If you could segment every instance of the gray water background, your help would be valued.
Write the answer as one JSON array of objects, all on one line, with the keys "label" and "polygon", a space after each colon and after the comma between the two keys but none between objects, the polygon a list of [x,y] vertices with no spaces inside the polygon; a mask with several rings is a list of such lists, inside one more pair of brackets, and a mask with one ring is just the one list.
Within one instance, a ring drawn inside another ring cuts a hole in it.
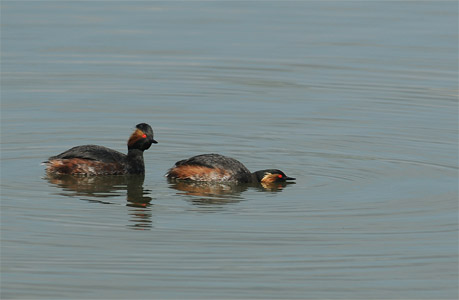
[{"label": "gray water background", "polygon": [[[1,1],[1,299],[249,299],[458,299],[458,1],[223,1],[219,2],[101,1]],[[122,178],[49,180],[40,162],[75,145],[98,144],[126,152],[126,142],[136,123],[151,123],[159,143],[146,152],[146,177],[128,180]],[[209,186],[181,186],[168,183],[162,175],[176,161],[199,153],[221,153],[239,159],[251,170],[276,167],[297,179],[295,184],[277,188]]]}]

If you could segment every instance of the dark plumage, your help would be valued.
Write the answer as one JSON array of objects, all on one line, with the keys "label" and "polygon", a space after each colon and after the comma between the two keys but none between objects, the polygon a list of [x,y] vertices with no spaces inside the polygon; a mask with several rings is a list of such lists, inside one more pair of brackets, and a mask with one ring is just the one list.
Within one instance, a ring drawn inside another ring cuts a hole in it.
[{"label": "dark plumage", "polygon": [[53,175],[71,174],[74,175],[109,175],[132,174],[142,174],[145,172],[143,156],[143,152],[151,147],[151,143],[158,143],[154,140],[152,127],[145,123],[139,123],[130,137],[128,141],[128,153],[127,155],[105,147],[96,145],[86,145],[74,147],[58,155],[50,157],[45,163],[47,173]]},{"label": "dark plumage", "polygon": [[229,181],[241,183],[249,183],[258,182],[265,183],[284,182],[287,180],[294,180],[295,178],[287,177],[282,171],[275,169],[269,169],[257,171],[252,173],[240,162],[232,158],[217,154],[202,154],[183,160],[176,162],[174,167],[171,168],[165,176],[171,179],[199,181]]}]

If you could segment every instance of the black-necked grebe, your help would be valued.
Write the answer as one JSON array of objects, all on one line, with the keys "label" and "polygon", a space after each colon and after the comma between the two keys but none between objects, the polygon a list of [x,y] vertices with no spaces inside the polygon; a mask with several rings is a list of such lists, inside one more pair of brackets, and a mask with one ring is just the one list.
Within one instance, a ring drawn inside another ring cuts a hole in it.
[{"label": "black-necked grebe", "polygon": [[287,180],[294,180],[296,179],[287,176],[281,171],[277,169],[269,169],[257,171],[252,173],[240,162],[232,158],[217,154],[202,154],[183,160],[176,162],[174,167],[173,167],[166,173],[166,177],[172,179],[198,181],[229,181],[241,183],[267,183],[284,182]]},{"label": "black-necked grebe", "polygon": [[78,175],[110,175],[133,174],[143,174],[145,171],[143,153],[145,150],[149,149],[152,143],[158,143],[154,139],[152,127],[145,123],[139,123],[127,142],[128,150],[127,155],[111,149],[102,146],[92,145],[86,145],[74,147],[58,155],[50,157],[45,163],[47,173],[51,175],[61,175],[65,174]]}]

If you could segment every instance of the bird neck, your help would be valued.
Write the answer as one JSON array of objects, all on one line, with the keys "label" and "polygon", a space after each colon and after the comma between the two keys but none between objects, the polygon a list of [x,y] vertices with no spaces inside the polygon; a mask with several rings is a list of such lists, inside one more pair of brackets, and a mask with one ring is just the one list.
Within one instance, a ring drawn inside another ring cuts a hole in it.
[{"label": "bird neck", "polygon": [[127,164],[127,172],[130,174],[143,174],[145,171],[144,160],[143,155],[143,151],[138,149],[129,149],[128,152],[126,160]]},{"label": "bird neck", "polygon": [[260,171],[256,171],[256,172],[251,173],[251,182],[258,183],[260,183],[262,178],[262,177],[259,176],[261,175]]}]

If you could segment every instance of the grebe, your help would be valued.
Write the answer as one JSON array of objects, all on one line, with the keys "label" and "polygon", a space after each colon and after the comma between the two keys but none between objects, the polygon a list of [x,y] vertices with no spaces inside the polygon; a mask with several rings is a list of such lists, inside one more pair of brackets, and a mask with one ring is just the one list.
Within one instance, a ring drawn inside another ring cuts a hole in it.
[{"label": "grebe", "polygon": [[154,139],[152,127],[145,123],[139,123],[127,142],[128,150],[127,155],[111,149],[102,146],[92,145],[84,145],[74,147],[58,155],[50,157],[45,163],[46,167],[46,172],[51,175],[61,175],[65,174],[91,176],[92,175],[110,175],[133,174],[144,174],[145,170],[143,155],[144,150],[149,149],[152,143],[158,143]]},{"label": "grebe", "polygon": [[288,180],[295,180],[295,178],[289,177],[284,173],[277,169],[270,169],[262,170],[251,173],[242,163],[235,159],[217,154],[202,154],[183,160],[176,162],[174,167],[173,167],[166,173],[166,177],[172,179],[196,181],[227,181],[241,183],[263,183],[268,184],[278,182],[284,182]]}]

